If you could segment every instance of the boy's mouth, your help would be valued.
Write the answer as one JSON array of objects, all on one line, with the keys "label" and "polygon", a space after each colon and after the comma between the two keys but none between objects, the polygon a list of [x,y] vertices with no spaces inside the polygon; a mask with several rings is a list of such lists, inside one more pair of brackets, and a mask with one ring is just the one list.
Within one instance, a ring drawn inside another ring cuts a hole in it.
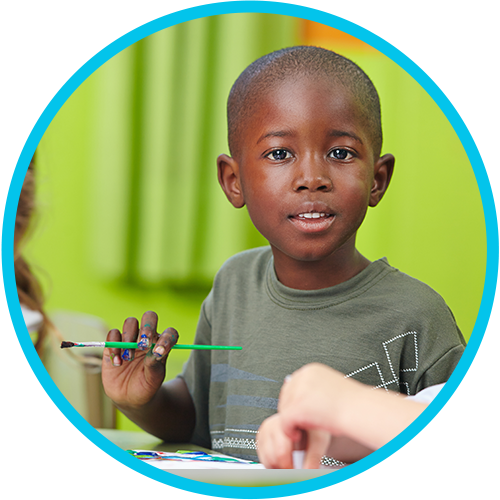
[{"label": "boy's mouth", "polygon": [[320,232],[328,229],[335,219],[335,214],[324,211],[316,211],[301,211],[298,213],[289,217],[289,220],[293,223],[295,227],[304,232],[311,233]]},{"label": "boy's mouth", "polygon": [[301,213],[296,215],[297,218],[302,219],[317,219],[322,218],[331,217],[331,214],[329,214],[321,212],[308,212],[306,213]]}]

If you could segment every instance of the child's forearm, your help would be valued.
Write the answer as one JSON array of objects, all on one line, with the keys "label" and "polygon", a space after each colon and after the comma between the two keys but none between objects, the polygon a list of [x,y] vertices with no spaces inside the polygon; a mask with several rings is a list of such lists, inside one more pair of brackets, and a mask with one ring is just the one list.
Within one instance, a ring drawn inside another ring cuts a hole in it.
[{"label": "child's forearm", "polygon": [[176,378],[168,382],[164,383],[150,402],[138,408],[130,407],[123,405],[117,406],[120,411],[145,431],[167,442],[187,443],[191,439],[195,423],[195,409],[189,392],[183,379]]},{"label": "child's forearm", "polygon": [[339,437],[332,437],[329,448],[326,453],[327,456],[332,457],[340,461],[347,463],[353,463],[365,457],[375,450],[355,440],[345,436],[341,436]]},{"label": "child's forearm", "polygon": [[349,404],[344,405],[341,411],[341,421],[340,425],[344,435],[374,450],[382,446],[395,437],[414,421],[426,407],[426,405],[407,400],[397,394],[363,387],[356,398],[352,398]]}]

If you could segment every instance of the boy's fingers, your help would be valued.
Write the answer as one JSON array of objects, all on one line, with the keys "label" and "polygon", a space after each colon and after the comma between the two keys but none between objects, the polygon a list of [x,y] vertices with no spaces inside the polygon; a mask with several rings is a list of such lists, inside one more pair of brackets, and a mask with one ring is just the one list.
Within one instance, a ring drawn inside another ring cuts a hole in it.
[{"label": "boy's fingers", "polygon": [[152,351],[153,357],[156,361],[164,362],[166,359],[173,345],[177,343],[179,336],[178,332],[173,328],[167,328],[158,339],[155,346]]},{"label": "boy's fingers", "polygon": [[141,325],[139,333],[138,344],[138,349],[145,351],[148,351],[153,343],[156,341],[156,331],[158,318],[156,314],[152,311],[147,311],[142,317],[141,321]]},{"label": "boy's fingers", "polygon": [[[121,355],[121,349],[109,348],[105,348],[103,352],[103,362],[108,366],[114,366],[116,367],[121,366],[122,362]],[[118,329],[111,329],[108,333],[106,341],[113,342],[121,341],[121,335]]]},{"label": "boy's fingers", "polygon": [[[139,326],[138,321],[135,317],[130,317],[125,320],[123,327],[122,342],[136,342],[138,336],[139,330]],[[135,354],[135,349],[123,349],[121,354],[122,360],[127,361],[133,361]]]},{"label": "boy's fingers", "polygon": [[[166,329],[159,338],[156,330],[158,319],[157,314],[152,311],[148,311],[142,316],[140,328],[136,318],[130,317],[125,320],[123,327],[123,335],[115,328],[108,333],[107,340],[117,342],[137,342],[137,349],[141,351],[147,351],[147,355],[144,360],[149,367],[158,366],[157,361],[165,361],[172,347],[177,341],[179,336],[177,331],[172,328]],[[109,364],[113,366],[121,366],[124,361],[132,361],[136,354],[134,349],[112,349],[106,348],[104,354]],[[150,348],[155,344],[155,352]]]},{"label": "boy's fingers", "polygon": [[124,342],[136,342],[139,331],[139,324],[137,319],[133,317],[130,317],[125,320],[123,327],[123,332],[122,337]]}]

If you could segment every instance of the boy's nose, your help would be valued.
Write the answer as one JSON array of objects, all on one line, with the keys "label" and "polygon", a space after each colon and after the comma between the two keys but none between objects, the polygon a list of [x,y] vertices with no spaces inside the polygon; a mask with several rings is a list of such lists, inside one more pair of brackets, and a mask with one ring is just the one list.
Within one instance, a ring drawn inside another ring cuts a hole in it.
[{"label": "boy's nose", "polygon": [[333,184],[331,177],[326,166],[322,165],[322,162],[318,161],[304,161],[298,166],[293,182],[293,187],[294,191],[310,190],[311,191],[324,191],[326,192],[332,190]]}]

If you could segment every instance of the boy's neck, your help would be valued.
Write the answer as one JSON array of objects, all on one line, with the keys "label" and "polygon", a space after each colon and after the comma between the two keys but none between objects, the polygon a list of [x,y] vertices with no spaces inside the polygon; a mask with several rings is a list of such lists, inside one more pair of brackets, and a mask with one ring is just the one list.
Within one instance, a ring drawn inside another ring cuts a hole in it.
[{"label": "boy's neck", "polygon": [[278,252],[273,247],[274,263],[275,270],[279,281],[284,285],[292,289],[305,290],[316,290],[331,287],[344,282],[352,278],[368,266],[370,262],[354,248],[351,255],[340,255],[332,256],[332,258],[319,261],[298,261]]}]

